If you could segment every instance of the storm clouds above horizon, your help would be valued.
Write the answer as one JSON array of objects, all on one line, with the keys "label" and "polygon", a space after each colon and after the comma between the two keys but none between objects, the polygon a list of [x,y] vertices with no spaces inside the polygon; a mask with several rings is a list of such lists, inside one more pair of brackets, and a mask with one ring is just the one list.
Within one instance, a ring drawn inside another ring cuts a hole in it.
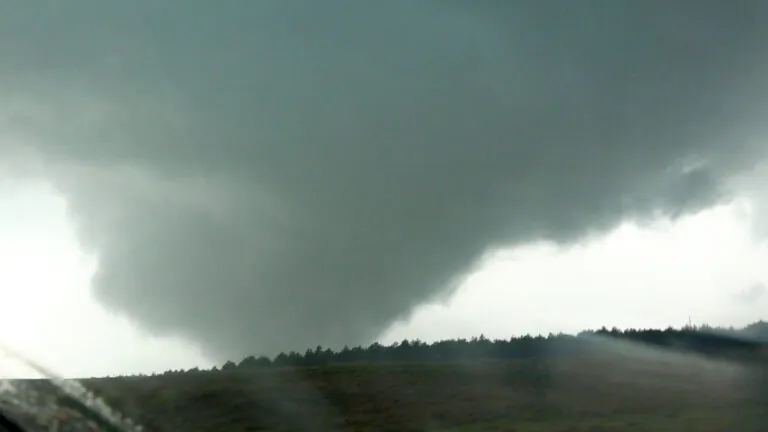
[{"label": "storm clouds above horizon", "polygon": [[66,197],[81,244],[99,258],[92,289],[102,305],[131,317],[151,333],[181,335],[199,342],[213,357],[228,358],[311,347],[366,343],[422,303],[443,297],[487,251],[534,241],[577,243],[632,219],[641,222],[695,212],[734,196],[738,179],[764,159],[768,134],[768,4],[758,1],[599,2],[447,1],[180,1],[113,2],[80,0],[68,2],[19,3],[0,13],[0,143],[6,176],[47,179]]}]

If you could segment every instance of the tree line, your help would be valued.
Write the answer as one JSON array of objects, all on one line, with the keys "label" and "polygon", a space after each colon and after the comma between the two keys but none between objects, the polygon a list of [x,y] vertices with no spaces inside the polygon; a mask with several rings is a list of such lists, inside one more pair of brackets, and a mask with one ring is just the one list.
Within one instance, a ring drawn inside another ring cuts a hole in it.
[{"label": "tree line", "polygon": [[[488,339],[482,335],[468,339],[455,339],[426,343],[417,339],[398,342],[388,345],[375,342],[367,346],[345,347],[339,351],[319,346],[308,349],[301,353],[296,351],[282,352],[271,358],[266,356],[248,356],[238,362],[229,361],[220,367],[214,367],[211,371],[279,367],[308,367],[360,363],[424,363],[470,361],[487,361],[560,356],[589,355],[600,344],[610,340],[624,341],[683,352],[691,352],[707,356],[736,357],[762,360],[768,358],[768,323],[760,321],[741,329],[688,325],[678,329],[670,327],[666,329],[609,329],[587,330],[572,336],[565,333],[533,336],[528,335],[506,339]],[[197,367],[190,370],[168,370],[162,375],[201,372]]]}]

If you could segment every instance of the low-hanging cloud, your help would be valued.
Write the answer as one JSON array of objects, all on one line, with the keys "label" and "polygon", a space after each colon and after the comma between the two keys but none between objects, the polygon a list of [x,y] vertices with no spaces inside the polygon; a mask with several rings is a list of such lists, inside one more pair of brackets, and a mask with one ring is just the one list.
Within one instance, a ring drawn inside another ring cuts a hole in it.
[{"label": "low-hanging cloud", "polygon": [[102,304],[129,315],[151,332],[181,334],[199,341],[214,357],[229,358],[318,345],[335,346],[367,342],[423,302],[440,296],[488,249],[532,240],[577,241],[629,219],[643,220],[695,211],[730,196],[729,179],[761,158],[768,106],[768,34],[765,29],[768,7],[763,1],[717,2],[603,2],[341,1],[176,1],[116,2],[84,1],[22,3],[0,13],[0,117],[4,154],[16,156],[16,172],[45,176],[66,196],[81,243],[99,256],[93,291]]}]

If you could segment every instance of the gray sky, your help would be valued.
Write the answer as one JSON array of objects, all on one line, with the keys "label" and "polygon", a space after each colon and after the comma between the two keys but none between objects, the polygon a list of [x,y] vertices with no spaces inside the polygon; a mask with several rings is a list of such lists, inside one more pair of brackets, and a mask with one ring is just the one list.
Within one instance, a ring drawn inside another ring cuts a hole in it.
[{"label": "gray sky", "polygon": [[[17,5],[0,15],[0,150],[8,161],[7,178],[45,180],[65,202],[79,252],[93,256],[92,295],[105,309],[128,318],[147,334],[193,340],[207,357],[220,359],[309,347],[367,343],[426,303],[449,299],[460,278],[488,251],[541,241],[570,246],[594,240],[629,220],[648,225],[658,217],[688,215],[726,201],[746,190],[754,198],[760,191],[749,171],[765,154],[768,60],[768,6],[763,2],[582,2],[310,1],[196,1],[110,2],[84,0]],[[589,291],[586,281],[564,279],[550,295],[566,297]],[[520,293],[523,288],[510,284],[486,296]],[[617,282],[608,293],[631,290]]]},{"label": "gray sky", "polygon": [[[741,198],[730,204],[717,206],[672,222],[661,220],[642,228],[629,224],[577,245],[561,247],[543,243],[529,244],[502,251],[462,282],[458,291],[446,302],[427,304],[416,309],[412,315],[384,331],[378,339],[385,343],[415,338],[430,341],[444,338],[469,337],[483,333],[490,338],[563,331],[572,332],[604,326],[658,328],[686,323],[689,315],[694,323],[740,326],[766,317],[768,296],[759,296],[757,286],[768,283],[768,243],[750,228],[755,219],[754,200]],[[94,299],[88,285],[94,271],[94,257],[79,249],[75,234],[67,221],[64,200],[44,184],[1,181],[0,190],[0,258],[0,294],[6,307],[0,318],[0,341],[26,354],[61,374],[73,377],[160,371],[195,367],[209,367],[217,362],[206,357],[194,341],[151,335],[123,317],[111,313]],[[0,376],[35,376],[29,369],[0,356]]]}]

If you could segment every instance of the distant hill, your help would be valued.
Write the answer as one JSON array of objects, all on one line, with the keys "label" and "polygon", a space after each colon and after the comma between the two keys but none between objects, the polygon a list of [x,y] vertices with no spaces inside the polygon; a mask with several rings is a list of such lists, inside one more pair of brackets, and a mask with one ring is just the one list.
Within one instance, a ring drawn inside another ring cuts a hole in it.
[{"label": "distant hill", "polygon": [[[318,366],[327,364],[414,362],[420,363],[487,360],[503,360],[560,356],[587,355],[594,350],[596,341],[607,338],[627,341],[672,350],[690,352],[711,356],[749,356],[764,353],[768,344],[768,323],[760,321],[741,329],[711,327],[707,326],[659,329],[602,329],[582,331],[577,336],[566,334],[551,334],[547,336],[525,336],[491,340],[481,335],[470,339],[455,339],[426,343],[419,340],[405,340],[386,346],[376,343],[367,346],[347,347],[337,351],[319,346],[301,353],[293,351],[279,354],[271,358],[250,356],[237,362],[229,361],[222,366],[223,371],[241,368],[249,369],[273,366]],[[168,371],[165,373],[182,373],[185,371]],[[195,369],[190,372],[201,372]]]},{"label": "distant hill", "polygon": [[749,338],[763,343],[768,344],[768,322],[767,322],[761,320],[757,322],[749,325],[742,329],[741,333],[745,335]]}]

